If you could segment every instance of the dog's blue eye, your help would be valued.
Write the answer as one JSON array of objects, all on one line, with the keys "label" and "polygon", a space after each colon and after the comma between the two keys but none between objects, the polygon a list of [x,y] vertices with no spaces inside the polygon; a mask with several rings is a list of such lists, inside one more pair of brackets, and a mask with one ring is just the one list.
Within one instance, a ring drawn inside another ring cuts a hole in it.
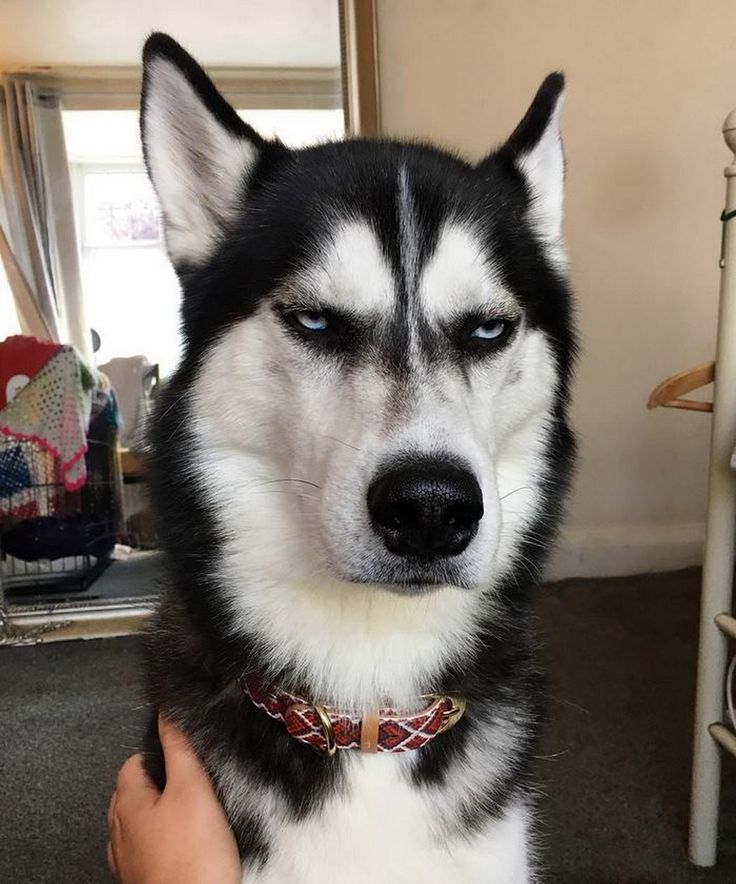
[{"label": "dog's blue eye", "polygon": [[328,327],[328,321],[325,315],[316,311],[300,311],[295,314],[295,318],[298,323],[306,329],[313,331],[325,331]]},{"label": "dog's blue eye", "polygon": [[503,336],[509,326],[507,321],[499,319],[492,319],[479,326],[472,332],[471,337],[484,340],[492,340],[497,339]]}]

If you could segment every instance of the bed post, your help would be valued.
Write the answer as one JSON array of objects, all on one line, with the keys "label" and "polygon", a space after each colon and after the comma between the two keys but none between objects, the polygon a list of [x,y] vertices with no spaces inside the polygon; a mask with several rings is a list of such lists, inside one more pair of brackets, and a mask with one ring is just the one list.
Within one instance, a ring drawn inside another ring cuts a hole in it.
[{"label": "bed post", "polygon": [[736,472],[730,468],[730,459],[736,444],[736,397],[733,386],[736,381],[736,109],[726,119],[723,129],[725,141],[734,156],[724,172],[727,181],[721,261],[721,278],[708,493],[708,501],[701,604],[699,650],[695,720],[689,851],[692,862],[700,866],[712,866],[716,861],[721,769],[720,747],[709,731],[709,726],[722,720],[724,705],[724,686],[729,640],[713,621],[717,614],[732,612],[732,591],[736,528]]}]

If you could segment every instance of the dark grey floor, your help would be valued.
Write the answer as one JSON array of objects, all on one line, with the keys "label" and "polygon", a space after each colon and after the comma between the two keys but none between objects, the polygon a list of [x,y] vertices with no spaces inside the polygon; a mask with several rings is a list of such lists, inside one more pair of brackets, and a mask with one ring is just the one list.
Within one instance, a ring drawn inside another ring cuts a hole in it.
[{"label": "dark grey floor", "polygon": [[135,599],[152,595],[164,580],[164,554],[156,550],[134,550],[127,559],[111,561],[100,575],[84,591],[58,589],[51,591],[44,589],[33,591],[27,588],[23,593],[8,593],[8,602],[12,605],[45,604],[51,602],[116,602],[122,599]]},{"label": "dark grey floor", "polygon": [[700,572],[694,569],[674,573],[617,579],[564,581],[545,590],[539,608],[550,673],[551,718],[540,768],[547,798],[542,803],[547,823],[549,881],[579,884],[684,884],[688,882],[736,883],[736,761],[724,759],[723,828],[720,865],[714,870],[697,871],[687,863],[685,849],[687,827]]},{"label": "dark grey floor", "polygon": [[138,661],[139,639],[129,638],[50,644],[42,647],[0,648],[0,881],[4,884],[94,884],[110,881],[104,865],[104,813],[117,768],[136,746],[140,730]]},{"label": "dark grey floor", "polygon": [[[697,871],[688,866],[684,850],[688,794],[697,607],[698,572],[688,571],[673,574],[621,579],[565,581],[541,592],[540,614],[551,674],[551,720],[539,764],[544,793],[540,802],[548,881],[566,884],[723,884],[736,882],[736,795],[733,764],[728,759],[721,864],[715,870]],[[0,650],[0,880],[6,884],[93,884],[108,881],[104,866],[104,811],[117,767],[137,744],[141,715],[138,682],[139,639],[133,638]]]},{"label": "dark grey floor", "polygon": [[127,560],[113,561],[105,571],[90,587],[88,592],[103,600],[115,600],[123,597],[132,598],[153,594],[164,579],[164,553],[153,550],[134,550]]}]

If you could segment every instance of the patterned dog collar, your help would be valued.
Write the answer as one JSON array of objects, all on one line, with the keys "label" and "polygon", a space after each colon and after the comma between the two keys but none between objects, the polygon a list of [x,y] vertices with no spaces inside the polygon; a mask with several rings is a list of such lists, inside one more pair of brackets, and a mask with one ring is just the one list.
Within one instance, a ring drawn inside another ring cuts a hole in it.
[{"label": "patterned dog collar", "polygon": [[421,711],[413,713],[398,713],[391,709],[374,709],[362,713],[337,710],[332,707],[311,702],[299,696],[262,683],[253,675],[247,674],[240,678],[241,689],[254,705],[285,725],[290,736],[324,754],[332,756],[339,749],[356,749],[370,753],[380,752],[399,753],[418,749],[455,725],[465,712],[465,700],[455,694],[436,694],[422,696],[429,703]]}]

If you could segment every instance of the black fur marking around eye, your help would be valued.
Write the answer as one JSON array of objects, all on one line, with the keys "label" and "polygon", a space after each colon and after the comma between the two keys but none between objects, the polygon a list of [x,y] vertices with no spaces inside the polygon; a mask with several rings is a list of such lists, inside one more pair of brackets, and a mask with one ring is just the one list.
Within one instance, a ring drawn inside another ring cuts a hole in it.
[{"label": "black fur marking around eye", "polygon": [[[375,338],[375,321],[344,311],[312,306],[274,304],[274,312],[288,335],[299,344],[309,348],[314,355],[335,359],[348,368],[355,366]],[[299,315],[306,312],[318,314],[326,319],[326,329],[312,329],[305,326],[299,321]]]},{"label": "black fur marking around eye", "polygon": [[[490,317],[486,314],[478,312],[458,318],[454,322],[446,323],[446,332],[455,349],[456,358],[478,360],[492,357],[502,352],[513,341],[519,326],[519,320],[515,317],[506,316]],[[483,324],[494,321],[496,319],[504,324],[503,332],[497,337],[488,339],[474,337],[473,332]]]}]

